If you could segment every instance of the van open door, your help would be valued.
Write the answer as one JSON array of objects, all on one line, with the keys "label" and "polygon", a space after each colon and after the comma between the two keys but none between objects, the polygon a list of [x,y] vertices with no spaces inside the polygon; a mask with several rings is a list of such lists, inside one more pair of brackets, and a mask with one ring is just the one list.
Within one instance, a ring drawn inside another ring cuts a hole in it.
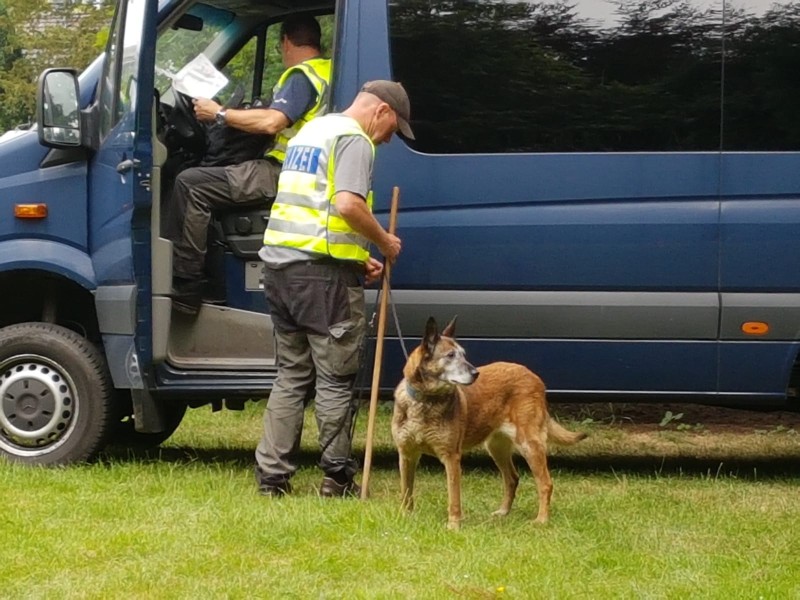
[{"label": "van open door", "polygon": [[149,257],[149,223],[151,202],[153,72],[157,11],[157,0],[124,0],[118,4],[110,30],[104,66],[91,116],[93,145],[97,149],[89,164],[90,214],[90,249],[98,285],[96,299],[101,331],[115,387],[137,389],[145,387],[142,368],[150,363],[151,351]]}]

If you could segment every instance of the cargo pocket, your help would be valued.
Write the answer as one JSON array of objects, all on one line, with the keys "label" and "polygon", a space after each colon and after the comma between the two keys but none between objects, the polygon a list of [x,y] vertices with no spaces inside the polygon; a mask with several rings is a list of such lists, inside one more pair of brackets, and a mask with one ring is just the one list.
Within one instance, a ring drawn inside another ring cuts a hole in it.
[{"label": "cargo pocket", "polygon": [[331,325],[328,330],[329,334],[328,342],[329,362],[334,374],[340,376],[353,375],[358,371],[361,345],[365,334],[365,318],[363,288],[359,287],[348,288],[348,298],[350,310],[350,318]]}]

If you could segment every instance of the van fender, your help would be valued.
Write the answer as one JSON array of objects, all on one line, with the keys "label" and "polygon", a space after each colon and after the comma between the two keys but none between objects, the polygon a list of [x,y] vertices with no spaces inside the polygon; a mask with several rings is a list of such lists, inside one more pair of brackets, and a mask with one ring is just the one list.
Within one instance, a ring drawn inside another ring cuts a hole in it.
[{"label": "van fender", "polygon": [[72,281],[91,292],[95,298],[95,309],[104,348],[106,361],[115,387],[119,389],[142,389],[144,386],[138,363],[138,358],[135,348],[135,284],[107,286],[98,286],[92,261],[89,255],[77,248],[59,242],[37,239],[0,241],[0,272],[13,271],[38,271],[54,273]]},{"label": "van fender", "polygon": [[95,293],[95,303],[99,326],[102,336],[110,371],[115,387],[119,389],[144,389],[144,383],[139,364],[139,359],[135,344],[136,316],[136,284],[121,284],[123,285],[99,286]]},{"label": "van fender", "polygon": [[97,286],[94,268],[90,257],[83,251],[62,243],[48,240],[36,239],[21,239],[0,242],[0,272],[14,270],[42,270],[58,274],[71,280],[90,291],[95,290]]}]

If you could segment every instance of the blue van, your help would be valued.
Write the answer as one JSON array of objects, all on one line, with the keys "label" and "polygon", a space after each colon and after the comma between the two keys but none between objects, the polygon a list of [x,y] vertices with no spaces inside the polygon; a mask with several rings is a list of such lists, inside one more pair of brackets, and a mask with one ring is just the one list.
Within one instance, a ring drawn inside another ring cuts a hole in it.
[{"label": "blue van", "polygon": [[[275,45],[281,21],[296,11],[315,14],[323,27],[334,69],[330,106],[342,110],[367,79],[394,78],[409,90],[416,141],[395,140],[378,152],[374,184],[378,217],[387,221],[391,187],[401,187],[398,232],[405,247],[391,275],[401,331],[413,343],[431,314],[443,320],[458,313],[460,338],[477,364],[500,359],[524,363],[542,376],[553,399],[683,401],[761,408],[797,408],[800,311],[800,120],[796,108],[800,4],[757,0],[608,3],[591,0],[456,0],[120,0],[110,29],[108,50],[81,74],[52,68],[40,78],[37,128],[0,137],[0,454],[22,462],[49,464],[88,460],[107,444],[158,444],[175,431],[188,406],[236,407],[267,394],[276,374],[272,330],[265,308],[257,253],[269,211],[258,205],[215,216],[215,237],[208,267],[220,293],[193,319],[171,309],[172,249],[161,233],[161,214],[177,172],[200,158],[204,133],[169,77],[201,52],[231,80],[219,98],[252,103],[266,96],[282,69]],[[390,389],[401,375],[402,351],[390,328],[382,386]]]}]

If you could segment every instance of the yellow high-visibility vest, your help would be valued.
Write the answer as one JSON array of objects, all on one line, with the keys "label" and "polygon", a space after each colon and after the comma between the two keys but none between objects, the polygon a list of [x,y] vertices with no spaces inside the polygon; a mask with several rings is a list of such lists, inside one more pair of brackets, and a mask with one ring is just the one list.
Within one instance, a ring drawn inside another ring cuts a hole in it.
[{"label": "yellow high-visibility vest", "polygon": [[273,94],[277,93],[292,73],[299,71],[305,75],[311,83],[318,97],[314,106],[293,124],[280,132],[276,135],[273,147],[266,155],[283,163],[288,143],[306,123],[316,116],[327,113],[328,107],[329,91],[331,76],[332,64],[330,59],[320,58],[315,58],[307,60],[287,69],[283,73],[274,87]]},{"label": "yellow high-visibility vest", "polygon": [[[369,259],[368,240],[351,228],[336,209],[334,177],[335,168],[333,152],[337,140],[343,136],[358,135],[367,140],[374,155],[376,147],[354,119],[340,114],[331,114],[311,121],[290,141],[279,180],[277,196],[272,208],[264,239],[264,244],[292,248],[318,255],[364,263]],[[367,196],[367,207],[372,211],[373,195],[371,190]]]}]

